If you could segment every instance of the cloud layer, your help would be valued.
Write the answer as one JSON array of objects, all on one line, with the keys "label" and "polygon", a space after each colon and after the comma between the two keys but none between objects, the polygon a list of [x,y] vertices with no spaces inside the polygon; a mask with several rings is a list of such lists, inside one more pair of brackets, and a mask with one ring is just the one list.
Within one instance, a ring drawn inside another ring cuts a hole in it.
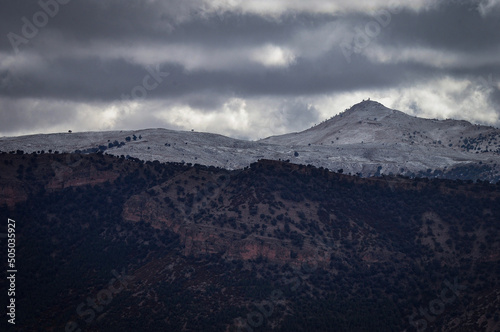
[{"label": "cloud layer", "polygon": [[0,14],[0,135],[15,135],[44,132],[125,129],[152,127],[216,132],[238,138],[256,139],[271,135],[305,129],[368,97],[410,114],[428,117],[455,118],[499,126],[500,100],[500,0],[444,1],[315,1],[268,0],[264,1],[212,0],[133,0],[125,2],[116,0],[56,0],[22,1],[6,0]]}]

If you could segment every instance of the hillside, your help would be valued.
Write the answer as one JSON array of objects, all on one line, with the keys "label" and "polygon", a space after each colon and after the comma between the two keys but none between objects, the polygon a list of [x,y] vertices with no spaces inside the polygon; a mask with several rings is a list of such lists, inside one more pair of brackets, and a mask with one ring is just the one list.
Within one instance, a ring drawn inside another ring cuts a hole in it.
[{"label": "hillside", "polygon": [[448,120],[444,121],[416,118],[388,108],[374,101],[364,101],[322,123],[303,132],[271,137],[258,141],[238,140],[216,134],[178,131],[163,129],[126,130],[120,131],[46,134],[0,138],[0,151],[13,152],[19,150],[29,153],[37,152],[86,153],[101,151],[107,154],[136,158],[146,161],[181,162],[232,169],[241,169],[260,159],[289,160],[294,163],[326,168],[333,170],[343,169],[345,173],[357,174],[364,177],[394,174],[399,174],[411,177],[422,177],[473,180],[481,179],[497,183],[500,179],[500,130],[490,127],[473,125],[465,121]]},{"label": "hillside", "polygon": [[500,329],[500,254],[500,186],[486,183],[392,177],[364,178],[331,172],[325,169],[264,159],[243,169],[230,171],[219,168],[175,163],[144,162],[99,154],[0,154],[0,216],[16,220],[17,257],[20,272],[18,276],[18,330],[61,330],[76,327],[90,331],[140,331],[144,330],[193,331],[414,331],[423,329],[449,331],[494,331]]}]

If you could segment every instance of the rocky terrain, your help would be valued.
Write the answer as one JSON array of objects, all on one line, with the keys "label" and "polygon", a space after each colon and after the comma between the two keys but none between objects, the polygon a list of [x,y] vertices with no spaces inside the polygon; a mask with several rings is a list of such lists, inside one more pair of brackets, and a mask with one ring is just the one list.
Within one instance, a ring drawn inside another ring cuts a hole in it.
[{"label": "rocky terrain", "polygon": [[[17,259],[19,263],[16,331],[75,331],[140,331],[144,330],[199,331],[494,331],[500,330],[500,254],[500,187],[486,182],[384,176],[365,178],[282,161],[261,160],[242,169],[230,170],[209,166],[154,162],[110,156],[102,153],[78,154],[3,154],[0,160],[0,216],[16,220]],[[8,286],[3,278],[0,287]],[[5,224],[0,233],[6,233]]]}]

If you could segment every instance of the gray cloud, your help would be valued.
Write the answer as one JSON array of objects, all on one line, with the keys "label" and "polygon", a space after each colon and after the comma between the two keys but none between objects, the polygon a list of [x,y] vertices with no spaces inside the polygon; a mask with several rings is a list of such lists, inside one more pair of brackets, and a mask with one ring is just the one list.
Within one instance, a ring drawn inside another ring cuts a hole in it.
[{"label": "gray cloud", "polygon": [[[247,2],[188,0],[162,1],[74,0],[64,4],[51,0],[44,0],[54,15],[46,15],[46,22],[39,2],[7,0],[0,12],[0,134],[7,135],[58,130],[76,123],[81,130],[98,130],[131,127],[162,126],[178,129],[189,129],[195,125],[207,130],[234,136],[251,138],[303,129],[357,102],[359,97],[378,97],[388,105],[413,114],[418,107],[420,114],[447,117],[451,114],[475,121],[498,125],[500,93],[500,60],[497,55],[500,48],[500,7],[496,0],[395,2],[389,7],[385,1],[313,1],[306,7],[302,1],[271,0],[264,2]],[[166,74],[157,82],[150,76],[153,67]],[[475,112],[455,111],[464,103]],[[34,24],[36,32],[29,36],[22,32],[31,31],[26,25]],[[93,121],[81,114],[102,117],[102,121]],[[127,104],[122,99],[123,94],[133,96]],[[197,117],[205,119],[206,125],[195,121]],[[441,112],[432,108],[439,103]]]}]

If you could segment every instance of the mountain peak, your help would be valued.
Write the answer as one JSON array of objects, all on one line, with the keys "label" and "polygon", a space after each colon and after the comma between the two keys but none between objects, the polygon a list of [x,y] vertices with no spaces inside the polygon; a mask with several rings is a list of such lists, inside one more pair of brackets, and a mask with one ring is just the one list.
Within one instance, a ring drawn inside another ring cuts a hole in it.
[{"label": "mountain peak", "polygon": [[348,112],[359,111],[367,112],[377,110],[391,110],[379,102],[368,99],[369,100],[364,100],[361,102],[352,106],[351,108],[347,110]]},{"label": "mountain peak", "polygon": [[351,108],[363,107],[372,106],[380,106],[385,107],[384,105],[379,102],[373,100],[367,99],[369,100],[363,100],[363,101],[358,103],[358,104],[353,105]]},{"label": "mountain peak", "polygon": [[335,123],[339,121],[343,118],[344,121],[348,121],[347,119],[354,123],[365,120],[381,120],[396,113],[402,113],[398,111],[391,109],[376,101],[370,100],[368,99],[354,105],[348,109],[329,120],[326,122],[333,122]]}]

